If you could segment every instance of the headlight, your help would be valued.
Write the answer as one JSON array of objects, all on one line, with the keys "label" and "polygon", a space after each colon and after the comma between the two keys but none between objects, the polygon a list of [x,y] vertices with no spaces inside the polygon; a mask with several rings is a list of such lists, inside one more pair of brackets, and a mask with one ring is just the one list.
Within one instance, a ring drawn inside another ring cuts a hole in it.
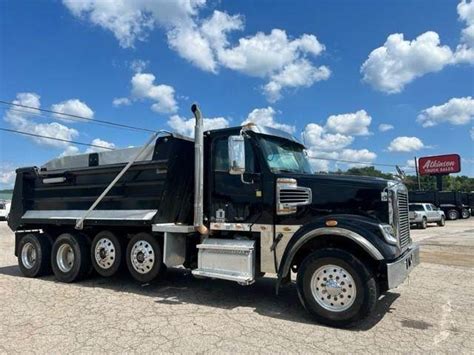
[{"label": "headlight", "polygon": [[395,232],[392,226],[388,224],[380,224],[379,227],[383,235],[385,240],[389,243],[395,245],[399,244],[398,243],[395,233]]}]

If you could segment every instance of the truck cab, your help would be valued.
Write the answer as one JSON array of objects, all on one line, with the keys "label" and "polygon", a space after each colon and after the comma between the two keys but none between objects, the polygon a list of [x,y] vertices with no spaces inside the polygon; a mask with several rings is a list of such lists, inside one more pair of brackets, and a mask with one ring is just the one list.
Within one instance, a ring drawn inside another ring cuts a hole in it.
[{"label": "truck cab", "polygon": [[302,304],[317,321],[334,326],[345,327],[355,324],[373,311],[380,294],[400,285],[419,262],[419,248],[410,239],[407,190],[403,183],[376,178],[313,174],[303,144],[286,132],[253,124],[204,132],[199,108],[193,106],[196,122],[195,141],[166,132],[142,148],[57,159],[39,168],[18,169],[9,226],[16,232],[16,252],[21,270],[26,276],[35,277],[52,270],[59,281],[72,282],[85,277],[90,263],[100,275],[108,277],[119,271],[120,263],[126,263],[129,272],[138,282],[149,282],[161,276],[166,267],[186,267],[195,277],[228,280],[247,286],[266,275],[275,279],[276,291],[294,281]]}]

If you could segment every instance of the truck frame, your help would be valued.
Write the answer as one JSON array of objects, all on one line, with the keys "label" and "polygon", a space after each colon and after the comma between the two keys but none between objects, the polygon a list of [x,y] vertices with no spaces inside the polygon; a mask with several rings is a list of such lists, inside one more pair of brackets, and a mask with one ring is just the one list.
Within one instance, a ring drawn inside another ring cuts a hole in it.
[{"label": "truck frame", "polygon": [[185,267],[196,277],[228,280],[247,286],[266,274],[276,279],[276,292],[296,278],[296,287],[302,304],[317,321],[333,326],[348,327],[356,324],[372,312],[380,295],[400,285],[419,262],[419,248],[410,241],[407,188],[400,182],[374,178],[312,174],[302,143],[286,132],[253,124],[204,132],[202,115],[196,104],[191,108],[196,120],[194,140],[166,132],[157,133],[142,147],[64,157],[52,160],[41,167],[18,168],[8,226],[15,232],[15,251],[21,271],[26,277],[36,277],[52,272],[60,282],[75,282],[87,276],[92,267],[102,276],[107,277],[119,272],[121,264],[126,264],[129,272],[138,282],[146,283],[161,278],[166,268]]}]

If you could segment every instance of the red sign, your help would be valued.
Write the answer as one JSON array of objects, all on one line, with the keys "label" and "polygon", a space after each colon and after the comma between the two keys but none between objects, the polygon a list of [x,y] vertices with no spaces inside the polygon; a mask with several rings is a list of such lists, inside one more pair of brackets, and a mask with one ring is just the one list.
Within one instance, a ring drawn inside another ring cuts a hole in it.
[{"label": "red sign", "polygon": [[452,173],[456,173],[461,171],[461,167],[460,156],[457,154],[449,154],[451,155],[446,155],[423,157],[419,158],[418,164],[419,174],[422,175],[440,175]]}]

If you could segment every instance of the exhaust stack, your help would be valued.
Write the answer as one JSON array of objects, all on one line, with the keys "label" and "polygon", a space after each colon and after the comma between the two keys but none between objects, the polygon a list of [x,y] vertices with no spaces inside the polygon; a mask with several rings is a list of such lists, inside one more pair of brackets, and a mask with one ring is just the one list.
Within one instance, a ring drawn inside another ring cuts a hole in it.
[{"label": "exhaust stack", "polygon": [[208,230],[203,221],[203,202],[204,156],[204,149],[203,144],[204,140],[203,131],[203,121],[201,112],[197,104],[192,104],[191,110],[195,117],[195,167],[194,211],[194,229],[203,235],[208,235]]}]

